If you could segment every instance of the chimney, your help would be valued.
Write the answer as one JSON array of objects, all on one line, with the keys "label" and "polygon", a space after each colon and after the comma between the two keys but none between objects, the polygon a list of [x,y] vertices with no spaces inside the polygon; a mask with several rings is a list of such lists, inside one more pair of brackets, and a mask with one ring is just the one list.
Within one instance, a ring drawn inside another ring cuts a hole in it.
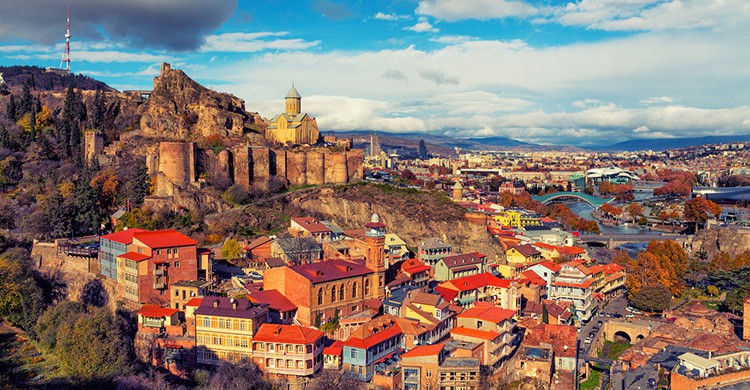
[{"label": "chimney", "polygon": [[213,306],[214,308],[218,307],[218,299],[217,299],[213,301]]}]

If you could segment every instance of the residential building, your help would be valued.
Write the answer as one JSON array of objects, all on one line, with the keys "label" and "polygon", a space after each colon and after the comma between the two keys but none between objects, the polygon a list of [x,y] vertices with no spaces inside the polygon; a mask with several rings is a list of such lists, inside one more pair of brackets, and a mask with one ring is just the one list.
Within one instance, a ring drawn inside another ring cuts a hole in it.
[{"label": "residential building", "polygon": [[450,331],[453,339],[470,342],[481,342],[484,346],[482,364],[496,369],[511,356],[519,341],[518,332],[514,318],[516,311],[504,309],[490,304],[482,304],[456,315],[456,328]]},{"label": "residential building", "polygon": [[[443,299],[439,294],[429,293],[419,290],[407,292],[407,293],[400,311],[400,317],[406,319],[414,321],[421,325],[416,328],[421,329],[423,326],[427,330],[418,342],[421,344],[432,344],[448,336],[449,332],[453,327],[454,317],[455,313],[450,311],[450,306],[449,302]],[[404,327],[405,334],[408,333]],[[410,347],[407,342],[406,347]]]},{"label": "residential building", "polygon": [[472,307],[478,302],[488,302],[509,310],[519,310],[521,301],[520,290],[520,284],[515,281],[499,278],[489,273],[482,273],[475,275],[469,276],[440,283],[435,289],[445,300],[466,308]]},{"label": "residential building", "polygon": [[418,244],[417,259],[420,261],[434,268],[438,260],[451,255],[452,253],[452,246],[437,238],[431,238]]},{"label": "residential building", "polygon": [[278,238],[274,240],[271,245],[271,257],[280,257],[286,264],[293,265],[297,265],[310,263],[321,259],[322,254],[322,250],[320,245],[315,238],[309,237],[297,237],[293,238]]},{"label": "residential building", "polygon": [[595,289],[598,294],[603,297],[608,297],[615,296],[624,290],[627,276],[625,270],[622,266],[612,263],[608,264],[602,265],[595,265],[588,267],[592,274],[595,281]]},{"label": "residential building", "polygon": [[143,232],[146,230],[134,228],[127,229],[119,232],[106,235],[100,237],[100,245],[98,254],[100,262],[100,271],[103,276],[113,279],[117,279],[117,257],[130,251],[130,247],[132,243],[134,233]]},{"label": "residential building", "polygon": [[196,241],[174,230],[159,230],[157,231],[141,231],[132,234],[132,240],[127,252],[117,257],[117,278],[116,299],[124,302],[126,307],[136,308],[145,303],[150,303],[162,305],[170,305],[169,286],[178,281],[198,279],[198,258]]},{"label": "residential building", "polygon": [[469,357],[449,357],[449,352],[442,343],[431,345],[419,346],[401,355],[402,383],[402,390],[424,390],[457,389],[473,390],[479,388],[480,370],[480,359]]},{"label": "residential building", "polygon": [[278,291],[274,289],[265,289],[261,291],[251,292],[248,298],[251,302],[258,304],[267,304],[269,309],[268,320],[269,323],[280,324],[292,324],[296,316],[297,310],[297,306]]},{"label": "residential building", "polygon": [[170,285],[170,307],[176,309],[184,311],[185,309],[185,304],[194,298],[206,296],[208,293],[208,289],[211,283],[203,280],[181,280],[183,281],[178,281]]},{"label": "residential building", "polygon": [[529,265],[528,270],[533,272],[541,278],[546,281],[547,289],[548,293],[551,289],[551,285],[553,280],[555,279],[562,268],[559,264],[548,260]]},{"label": "residential building", "polygon": [[323,366],[324,333],[318,330],[297,325],[286,325],[263,323],[253,337],[252,342],[252,354],[253,360],[263,372],[270,376],[283,378],[296,377],[310,377],[320,370]]},{"label": "residential building", "polygon": [[719,388],[723,389],[746,388],[750,380],[750,352],[746,351],[712,355],[705,357],[689,352],[679,355],[679,363],[672,371],[670,377],[671,388],[676,389],[694,390]]},{"label": "residential building", "polygon": [[410,278],[410,284],[417,287],[423,287],[429,284],[431,267],[423,263],[416,259],[410,259],[402,262],[400,269],[402,274]]},{"label": "residential building", "polygon": [[160,306],[151,304],[145,304],[137,312],[138,332],[143,333],[147,333],[157,335],[167,332],[181,335],[183,332],[179,322],[179,310],[170,308],[164,308]]},{"label": "residential building", "polygon": [[371,381],[377,369],[376,363],[380,360],[396,354],[401,350],[403,333],[398,323],[398,318],[390,315],[384,315],[366,323],[354,332],[343,344],[343,370],[351,372],[354,376],[363,381]]},{"label": "residential building", "polygon": [[343,318],[355,313],[366,310],[365,302],[377,297],[377,282],[373,280],[374,270],[358,263],[342,260],[328,260],[319,262],[288,267],[275,268],[264,271],[263,289],[274,289],[284,296],[297,307],[297,319],[301,325],[308,326],[318,325],[335,317]]},{"label": "residential building", "polygon": [[267,322],[268,312],[267,305],[251,303],[248,299],[235,299],[223,297],[203,297],[199,307],[195,309],[197,364],[217,365],[223,361],[236,362],[252,359],[252,339],[262,324]]},{"label": "residential building", "polygon": [[596,307],[593,297],[595,287],[593,278],[591,278],[591,271],[579,262],[569,262],[561,265],[561,269],[559,273],[552,283],[549,293],[549,298],[553,300],[561,300],[571,302],[574,308],[576,317],[579,322],[587,322],[594,314]]},{"label": "residential building", "polygon": [[439,281],[444,281],[477,274],[484,272],[484,263],[486,255],[476,252],[471,253],[448,256],[437,261],[434,268],[434,275],[433,279]]},{"label": "residential building", "polygon": [[512,247],[505,251],[506,261],[510,264],[529,264],[540,261],[542,260],[541,253],[537,250],[530,244],[525,244]]},{"label": "residential building", "polygon": [[409,251],[405,241],[395,234],[391,233],[385,233],[385,252],[386,256],[394,258],[406,259],[409,255]]},{"label": "residential building", "polygon": [[499,187],[499,193],[509,193],[513,195],[519,195],[525,192],[525,187],[522,183],[514,182],[503,182]]},{"label": "residential building", "polygon": [[342,364],[343,341],[339,340],[335,340],[332,344],[328,346],[323,349],[324,369],[333,370],[341,370]]},{"label": "residential building", "polygon": [[332,240],[332,233],[330,228],[314,218],[310,217],[292,217],[290,223],[289,232],[296,237],[312,237],[319,243],[330,241]]},{"label": "residential building", "polygon": [[556,388],[567,388],[558,386],[563,383],[574,385],[576,365],[577,343],[577,331],[575,326],[543,324],[536,324],[526,329],[523,339],[513,361],[512,379],[519,380],[526,378],[532,378],[538,380],[542,388],[550,388],[551,382],[558,381]]}]

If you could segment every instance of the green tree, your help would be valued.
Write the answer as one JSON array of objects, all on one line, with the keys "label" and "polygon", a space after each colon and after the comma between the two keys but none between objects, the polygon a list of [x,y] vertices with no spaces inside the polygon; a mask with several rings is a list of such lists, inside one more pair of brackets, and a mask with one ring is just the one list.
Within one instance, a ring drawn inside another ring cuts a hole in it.
[{"label": "green tree", "polygon": [[83,381],[108,380],[129,371],[133,355],[132,346],[123,333],[121,320],[105,308],[95,308],[88,314],[77,319],[73,326],[60,329],[54,350],[54,354],[62,370],[69,375]]},{"label": "green tree", "polygon": [[143,203],[144,198],[150,194],[150,177],[148,173],[148,169],[143,159],[138,159],[135,164],[133,177],[127,184],[127,191],[131,204],[136,207],[140,207]]},{"label": "green tree", "polygon": [[8,119],[13,122],[16,122],[18,118],[18,113],[17,115],[18,108],[15,100],[14,95],[10,94],[9,100],[6,106],[6,110],[5,114]]},{"label": "green tree", "polygon": [[243,389],[273,390],[273,384],[265,380],[261,372],[255,364],[251,362],[246,362],[237,364],[226,363],[222,364],[203,388],[205,390]]},{"label": "green tree", "polygon": [[243,255],[243,250],[239,242],[235,239],[228,239],[222,248],[221,253],[222,257],[226,259],[233,260],[239,259]]},{"label": "green tree", "polygon": [[63,301],[57,305],[48,309],[38,320],[35,327],[36,335],[40,347],[46,352],[51,353],[54,349],[57,342],[59,332],[64,328],[72,327],[81,316],[87,313],[85,305],[79,302]]},{"label": "green tree", "polygon": [[716,286],[710,285],[706,288],[707,293],[712,296],[718,296],[719,292],[718,288]]},{"label": "green tree", "polygon": [[33,327],[38,317],[44,310],[45,304],[42,292],[32,275],[33,266],[32,261],[27,252],[20,248],[13,248],[0,255],[0,316],[5,317],[14,324],[28,331],[33,332]]},{"label": "green tree", "polygon": [[542,306],[542,323],[547,324],[549,324],[549,316],[547,308],[545,303],[543,303]]},{"label": "green tree", "polygon": [[124,213],[120,219],[118,224],[116,230],[120,231],[126,228],[139,228],[149,230],[153,230],[157,228],[157,223],[154,217],[154,211],[135,208],[128,212]]},{"label": "green tree", "polygon": [[661,285],[651,285],[643,288],[639,291],[632,294],[629,301],[636,307],[651,312],[662,311],[668,309],[671,301],[672,295],[668,287]]}]

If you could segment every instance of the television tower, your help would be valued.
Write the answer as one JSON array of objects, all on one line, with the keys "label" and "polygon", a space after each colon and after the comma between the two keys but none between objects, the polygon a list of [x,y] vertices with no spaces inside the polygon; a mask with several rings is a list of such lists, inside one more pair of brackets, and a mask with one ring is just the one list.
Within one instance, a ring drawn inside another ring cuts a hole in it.
[{"label": "television tower", "polygon": [[[67,11],[66,32],[65,36],[66,40],[64,52],[61,59],[60,68],[70,72],[70,40],[71,36],[70,29],[70,4],[68,3]],[[63,62],[66,65],[63,69]]]}]

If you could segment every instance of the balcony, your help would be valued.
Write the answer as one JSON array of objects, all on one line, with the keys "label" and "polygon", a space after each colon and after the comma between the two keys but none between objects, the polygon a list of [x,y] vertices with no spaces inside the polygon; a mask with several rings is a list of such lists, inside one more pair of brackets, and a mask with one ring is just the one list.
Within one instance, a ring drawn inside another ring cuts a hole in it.
[{"label": "balcony", "polygon": [[166,288],[164,283],[162,282],[155,282],[153,286],[155,290],[164,290]]},{"label": "balcony", "polygon": [[166,276],[167,274],[167,272],[165,268],[157,268],[156,270],[155,268],[154,275],[157,276]]}]

